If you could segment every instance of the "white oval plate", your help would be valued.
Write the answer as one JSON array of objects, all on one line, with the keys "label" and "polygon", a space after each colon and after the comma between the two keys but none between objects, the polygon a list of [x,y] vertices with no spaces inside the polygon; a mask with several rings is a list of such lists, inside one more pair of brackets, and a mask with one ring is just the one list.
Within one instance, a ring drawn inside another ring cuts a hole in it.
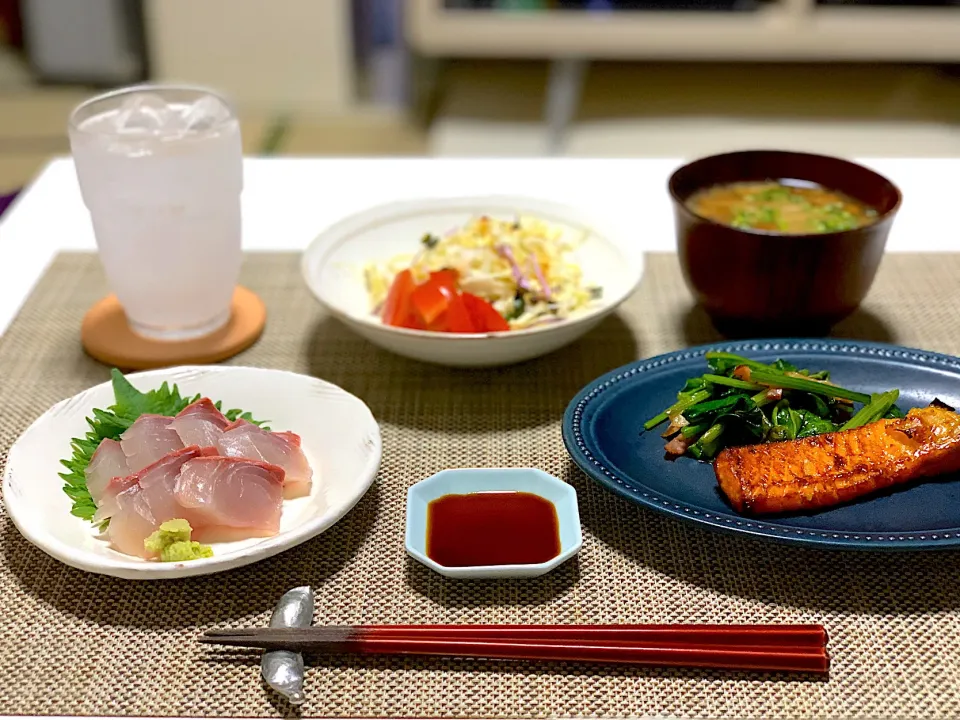
[{"label": "white oval plate", "polygon": [[176,383],[184,396],[200,394],[223,402],[223,408],[240,408],[269,423],[271,430],[290,430],[302,436],[302,447],[318,479],[308,497],[284,501],[279,535],[213,545],[214,557],[181,563],[147,561],[116,552],[90,522],[70,515],[71,500],[62,490],[60,459],[70,457],[70,439],[83,436],[88,429],[85,419],[96,408],[106,408],[115,402],[110,382],[101,384],[52,406],[21,435],[9,452],[2,483],[4,504],[17,529],[32,543],[56,559],[81,570],[130,579],[167,579],[209,574],[239,567],[273,556],[318,535],[342,518],[359,500],[374,481],[382,457],[380,428],[364,402],[334,385],[312,377],[277,370],[223,366],[199,367],[186,366],[132,374],[126,377],[143,393],[156,388],[163,382]]},{"label": "white oval plate", "polygon": [[[485,197],[417,200],[379,206],[347,218],[320,234],[305,251],[301,268],[306,283],[320,302],[333,314],[360,335],[382,348],[407,357],[437,364],[466,367],[485,367],[511,364],[547,354],[581,337],[617,308],[636,289],[642,277],[643,256],[633,239],[603,228],[601,222],[567,206],[529,197]],[[563,322],[524,330],[474,335],[462,335],[421,331],[386,326],[372,313],[363,275],[364,266],[369,262],[416,251],[418,240],[427,232],[442,233],[481,214],[510,219],[518,214],[534,216],[575,233],[586,232],[585,241],[576,255],[586,284],[602,286],[604,296],[589,308]]]}]

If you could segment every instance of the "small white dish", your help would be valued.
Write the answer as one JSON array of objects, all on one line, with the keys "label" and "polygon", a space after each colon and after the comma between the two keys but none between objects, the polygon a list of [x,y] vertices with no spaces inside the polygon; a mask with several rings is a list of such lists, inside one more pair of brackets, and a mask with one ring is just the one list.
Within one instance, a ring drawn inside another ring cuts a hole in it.
[{"label": "small white dish", "polygon": [[[528,578],[540,576],[554,569],[577,554],[582,546],[582,532],[575,489],[552,475],[534,468],[478,469],[466,468],[442,471],[412,486],[407,495],[405,549],[410,556],[441,575],[453,578],[475,579],[504,578]],[[540,496],[553,504],[556,509],[559,529],[560,553],[547,562],[531,564],[449,567],[438,564],[427,556],[427,511],[430,502],[448,494],[466,494],[491,491],[508,491],[525,492]]]},{"label": "small white dish", "polygon": [[362,401],[334,385],[315,378],[284,371],[230,366],[191,367],[187,366],[127,375],[133,385],[145,392],[159,387],[164,381],[177,384],[183,396],[200,394],[223,402],[223,408],[241,408],[266,421],[273,430],[290,430],[301,436],[302,446],[316,477],[310,496],[284,501],[278,536],[212,544],[213,557],[174,564],[143,560],[115,551],[91,523],[71,515],[71,501],[62,489],[60,460],[70,456],[70,438],[82,437],[88,429],[85,420],[95,408],[106,408],[115,402],[110,382],[98,385],[51,407],[20,436],[9,452],[2,482],[4,504],[13,522],[26,539],[56,559],[81,570],[130,579],[166,579],[209,574],[239,567],[273,556],[318,535],[342,518],[359,500],[374,481],[381,459],[381,434],[372,413]]},{"label": "small white dish", "polygon": [[[612,312],[637,288],[643,272],[643,257],[635,240],[604,229],[599,219],[589,217],[567,206],[530,198],[497,196],[447,199],[426,199],[378,206],[345,219],[320,234],[305,251],[300,269],[309,288],[326,309],[363,337],[384,349],[410,358],[447,366],[484,367],[507,365],[545,355],[581,337]],[[523,330],[473,335],[430,332],[386,326],[372,313],[363,274],[366,263],[416,251],[419,240],[426,232],[441,233],[483,214],[511,219],[519,214],[534,216],[574,232],[585,233],[585,240],[577,255],[585,284],[603,287],[603,296],[584,311],[564,321]]]}]

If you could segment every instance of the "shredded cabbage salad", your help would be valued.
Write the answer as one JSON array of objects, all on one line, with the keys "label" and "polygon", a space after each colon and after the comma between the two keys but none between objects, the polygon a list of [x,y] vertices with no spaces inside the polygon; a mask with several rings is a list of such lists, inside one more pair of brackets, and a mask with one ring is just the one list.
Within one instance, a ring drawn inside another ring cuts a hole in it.
[{"label": "shredded cabbage salad", "polygon": [[575,261],[573,255],[588,233],[572,233],[533,217],[518,217],[509,221],[480,216],[442,236],[427,234],[421,239],[419,250],[414,254],[399,255],[382,262],[369,263],[365,269],[365,279],[373,313],[378,313],[384,302],[394,279],[402,270],[409,269],[417,283],[426,282],[432,272],[454,268],[459,274],[460,290],[486,299],[508,322],[511,329],[521,329],[565,319],[601,297],[602,289],[584,285],[580,266]]}]

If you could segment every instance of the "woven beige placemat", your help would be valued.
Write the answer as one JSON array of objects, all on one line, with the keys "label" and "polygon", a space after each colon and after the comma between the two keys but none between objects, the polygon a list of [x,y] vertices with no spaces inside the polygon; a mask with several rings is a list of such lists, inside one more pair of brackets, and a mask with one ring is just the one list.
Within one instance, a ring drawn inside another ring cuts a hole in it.
[{"label": "woven beige placemat", "polygon": [[[458,372],[399,359],[369,345],[323,314],[301,283],[295,254],[250,255],[242,281],[261,295],[270,310],[266,334],[234,363],[312,372],[364,398],[382,425],[385,457],[377,483],[353,511],[323,536],[270,560],[222,575],[163,583],[114,580],[70,569],[30,546],[5,517],[0,520],[0,714],[271,716],[290,711],[261,688],[256,659],[224,659],[195,642],[199,631],[212,626],[264,625],[278,596],[294,585],[311,584],[317,589],[317,623],[470,623],[823,622],[830,633],[834,665],[828,681],[705,672],[452,661],[337,658],[310,662],[304,715],[465,717],[682,716],[757,718],[798,717],[960,717],[960,554],[951,552],[895,555],[805,551],[702,531],[636,507],[596,487],[568,462],[560,436],[561,413],[574,393],[600,373],[637,358],[717,339],[705,318],[691,306],[672,255],[651,255],[642,288],[621,311],[586,339],[552,355],[511,369]],[[471,582],[445,580],[406,559],[402,542],[405,488],[447,466],[538,466],[577,487],[585,536],[580,558],[538,581]],[[21,431],[48,406],[107,378],[107,369],[82,354],[78,333],[83,312],[107,290],[98,263],[91,255],[68,254],[57,259],[0,342],[0,460]],[[837,334],[960,354],[960,256],[888,256],[864,310],[837,329]]]}]

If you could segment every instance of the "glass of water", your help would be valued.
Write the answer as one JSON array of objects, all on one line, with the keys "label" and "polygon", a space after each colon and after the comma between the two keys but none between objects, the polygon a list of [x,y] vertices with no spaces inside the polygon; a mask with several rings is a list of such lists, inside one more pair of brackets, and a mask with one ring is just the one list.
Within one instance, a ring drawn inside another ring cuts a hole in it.
[{"label": "glass of water", "polygon": [[228,102],[216,94],[201,88],[160,85],[142,85],[113,91],[87,101],[74,110],[69,121],[70,142],[82,195],[92,219],[99,254],[110,285],[122,305],[133,331],[152,340],[185,340],[204,336],[222,327],[229,320],[231,303],[242,261],[240,196],[242,189],[242,148],[238,118]]}]

